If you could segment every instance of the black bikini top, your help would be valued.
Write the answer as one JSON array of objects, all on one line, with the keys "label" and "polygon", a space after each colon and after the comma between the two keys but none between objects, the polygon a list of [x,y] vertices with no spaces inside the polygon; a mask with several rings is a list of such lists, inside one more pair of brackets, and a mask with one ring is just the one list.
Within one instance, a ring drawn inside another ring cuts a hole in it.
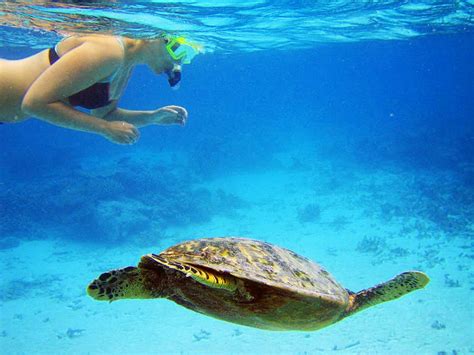
[{"label": "black bikini top", "polygon": [[[79,106],[88,109],[95,109],[106,106],[111,103],[109,96],[110,82],[98,82],[89,87],[78,92],[68,97],[69,103],[73,106]],[[49,49],[49,61],[51,65],[57,61],[60,58],[56,51],[54,47]]]}]

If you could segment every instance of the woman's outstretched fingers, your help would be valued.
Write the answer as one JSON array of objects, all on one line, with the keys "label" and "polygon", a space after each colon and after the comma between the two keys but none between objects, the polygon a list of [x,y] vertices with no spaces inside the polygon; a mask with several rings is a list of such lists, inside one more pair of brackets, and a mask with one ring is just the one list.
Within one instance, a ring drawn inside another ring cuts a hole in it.
[{"label": "woman's outstretched fingers", "polygon": [[187,120],[188,114],[187,110],[183,107],[174,105],[166,106],[166,107],[172,109],[177,114],[178,118],[177,122],[183,125],[185,124]]},{"label": "woman's outstretched fingers", "polygon": [[167,106],[161,108],[156,111],[159,115],[158,124],[175,124],[184,125],[186,122],[188,113],[183,107],[171,105]]},{"label": "woman's outstretched fingers", "polygon": [[184,120],[186,120],[188,116],[188,112],[187,111],[184,107],[176,106],[171,106],[174,110],[178,112],[178,114],[184,118]]}]

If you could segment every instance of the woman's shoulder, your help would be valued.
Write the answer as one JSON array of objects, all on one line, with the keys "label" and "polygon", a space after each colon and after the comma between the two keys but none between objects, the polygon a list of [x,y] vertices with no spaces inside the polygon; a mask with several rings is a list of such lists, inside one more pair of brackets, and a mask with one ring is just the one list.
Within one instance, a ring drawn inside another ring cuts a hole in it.
[{"label": "woman's shoulder", "polygon": [[123,57],[124,55],[124,47],[122,37],[107,35],[83,35],[81,36],[70,36],[63,39],[57,44],[55,48],[59,56],[61,56],[70,51],[82,45],[87,44],[91,48],[96,50],[100,53],[116,56]]}]

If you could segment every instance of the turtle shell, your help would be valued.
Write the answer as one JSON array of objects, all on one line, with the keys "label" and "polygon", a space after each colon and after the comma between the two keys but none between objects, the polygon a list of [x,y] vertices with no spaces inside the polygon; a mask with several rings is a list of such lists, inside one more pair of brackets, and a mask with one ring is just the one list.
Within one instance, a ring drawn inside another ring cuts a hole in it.
[{"label": "turtle shell", "polygon": [[321,298],[344,305],[348,303],[348,292],[340,285],[334,279],[331,275],[317,264],[291,251],[265,242],[243,238],[228,237],[224,238],[213,238],[199,239],[178,244],[163,251],[160,255],[168,260],[205,267],[223,273],[228,273],[238,278],[254,281],[273,287],[297,293],[305,296]]}]

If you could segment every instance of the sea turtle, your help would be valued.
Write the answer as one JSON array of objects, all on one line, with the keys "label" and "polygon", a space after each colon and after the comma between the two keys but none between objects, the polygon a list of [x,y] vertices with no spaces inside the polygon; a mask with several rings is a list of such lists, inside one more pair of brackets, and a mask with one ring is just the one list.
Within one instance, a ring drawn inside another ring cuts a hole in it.
[{"label": "sea turtle", "polygon": [[96,300],[112,301],[123,299],[167,298],[194,311],[223,320],[248,326],[270,330],[316,330],[334,323],[368,307],[397,298],[427,285],[430,279],[422,272],[412,271],[402,273],[387,282],[356,293],[346,290],[325,270],[313,262],[291,251],[265,242],[242,238],[227,237],[194,240],[175,245],[159,254],[148,254],[142,257],[137,267],[131,266],[106,272],[102,274],[88,286],[87,293]]}]

